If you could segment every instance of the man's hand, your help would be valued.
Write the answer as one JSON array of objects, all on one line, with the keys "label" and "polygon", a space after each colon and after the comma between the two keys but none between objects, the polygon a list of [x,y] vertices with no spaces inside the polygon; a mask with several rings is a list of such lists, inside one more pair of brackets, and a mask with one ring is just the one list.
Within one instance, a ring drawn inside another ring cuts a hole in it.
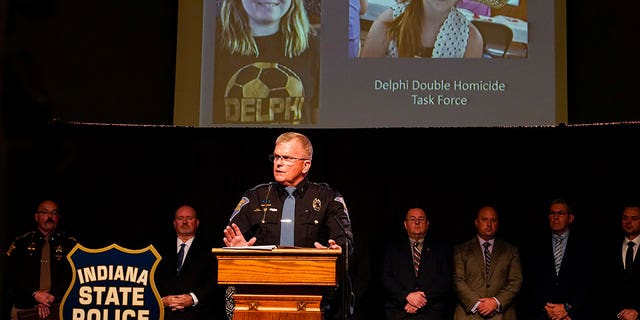
[{"label": "man's hand", "polygon": [[[405,298],[405,299],[408,303],[409,304],[417,309],[424,307],[427,303],[426,294],[422,291],[416,291],[408,294]],[[405,310],[407,309],[405,306]]]},{"label": "man's hand", "polygon": [[246,241],[239,228],[235,223],[232,223],[231,226],[227,226],[224,230],[225,237],[223,239],[225,246],[229,247],[240,246],[251,246],[258,240],[254,237],[247,241]]},{"label": "man's hand", "polygon": [[621,320],[637,320],[639,315],[638,311],[634,309],[624,309],[618,313],[617,317]]},{"label": "man's hand", "polygon": [[162,301],[164,306],[169,308],[173,311],[182,310],[193,305],[194,303],[193,299],[190,294],[182,294],[178,295],[171,295],[162,297]]},{"label": "man's hand", "polygon": [[39,302],[37,306],[39,317],[43,319],[44,318],[48,317],[50,314],[50,309],[47,305],[40,303]]},{"label": "man's hand", "polygon": [[53,302],[54,302],[55,299],[56,298],[47,291],[41,290],[40,291],[36,291],[33,296],[37,303],[42,304],[48,307],[50,307]]},{"label": "man's hand", "polygon": [[482,315],[486,317],[491,315],[495,312],[496,312],[498,305],[495,299],[494,299],[490,297],[488,298],[483,298],[479,299],[480,303],[478,306],[478,312]]},{"label": "man's hand", "polygon": [[33,296],[37,303],[37,307],[40,318],[47,318],[50,314],[50,307],[56,298],[47,291],[41,290],[35,292]]},{"label": "man's hand", "polygon": [[413,314],[417,312],[418,310],[418,308],[414,306],[409,303],[407,303],[404,308],[407,313]]},{"label": "man's hand", "polygon": [[[334,240],[330,239],[328,241],[328,248],[331,249],[341,249],[341,246],[337,244]],[[327,248],[327,246],[325,246],[319,243],[320,242],[315,242],[314,245],[317,248]]]},{"label": "man's hand", "polygon": [[559,304],[547,303],[545,306],[545,311],[546,311],[549,318],[549,319],[554,320],[563,320],[567,319],[568,315],[568,311],[565,308],[563,304]]}]

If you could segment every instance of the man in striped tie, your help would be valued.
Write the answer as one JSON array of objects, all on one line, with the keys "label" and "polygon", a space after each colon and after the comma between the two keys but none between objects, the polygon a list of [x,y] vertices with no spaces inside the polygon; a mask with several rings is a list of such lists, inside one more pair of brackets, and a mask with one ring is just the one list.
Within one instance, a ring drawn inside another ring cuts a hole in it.
[{"label": "man in striped tie", "polygon": [[498,213],[493,206],[484,206],[479,209],[474,223],[478,233],[471,239],[454,246],[454,286],[457,297],[457,302],[454,313],[454,320],[472,320],[481,319],[516,320],[515,299],[520,290],[523,279],[518,247],[510,242],[496,237],[499,225]]},{"label": "man in striped tie", "polygon": [[450,319],[449,301],[452,296],[451,285],[452,264],[450,247],[439,243],[427,235],[430,223],[425,211],[420,207],[413,207],[406,211],[404,222],[404,228],[408,237],[402,237],[391,241],[386,244],[384,252],[382,277],[381,281],[384,289],[384,307],[386,319],[425,319],[429,320],[440,319]]},{"label": "man in striped tie", "polygon": [[528,246],[523,248],[522,254],[525,283],[523,289],[522,310],[527,319],[539,320],[558,319],[580,320],[593,318],[589,300],[592,293],[591,285],[595,275],[591,273],[594,256],[590,251],[595,247],[589,243],[591,234],[582,234],[572,226],[575,219],[574,212],[566,200],[558,198],[551,201],[547,214],[548,230],[540,233],[539,238],[532,233]]}]

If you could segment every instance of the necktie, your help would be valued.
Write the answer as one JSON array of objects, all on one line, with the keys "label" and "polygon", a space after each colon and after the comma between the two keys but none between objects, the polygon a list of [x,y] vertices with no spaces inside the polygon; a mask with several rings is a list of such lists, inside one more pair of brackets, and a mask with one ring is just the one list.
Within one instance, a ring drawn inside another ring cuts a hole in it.
[{"label": "necktie", "polygon": [[554,256],[555,266],[556,275],[558,275],[560,270],[562,260],[563,256],[563,250],[562,246],[563,238],[554,238],[554,245],[553,252]]},{"label": "necktie", "polygon": [[177,255],[177,273],[179,274],[181,270],[183,262],[184,254],[184,249],[186,245],[187,244],[184,243],[180,244],[180,248]]},{"label": "necktie", "polygon": [[485,264],[485,269],[487,276],[489,273],[490,266],[491,260],[491,253],[489,249],[489,248],[491,245],[491,243],[487,241],[483,244],[484,248]]},{"label": "necktie", "polygon": [[294,237],[295,215],[295,199],[293,193],[297,188],[290,186],[285,188],[288,193],[283,206],[281,222],[281,226],[280,245],[285,246],[294,246]]},{"label": "necktie", "polygon": [[635,244],[634,242],[630,241],[627,243],[627,247],[625,259],[625,269],[626,271],[630,271],[633,263],[633,248]]},{"label": "necktie", "polygon": [[41,252],[40,277],[40,290],[47,290],[51,289],[50,256],[50,250],[49,239],[45,237]]},{"label": "necktie", "polygon": [[416,276],[417,276],[421,259],[421,253],[420,242],[416,241],[413,246],[413,260],[414,268]]}]

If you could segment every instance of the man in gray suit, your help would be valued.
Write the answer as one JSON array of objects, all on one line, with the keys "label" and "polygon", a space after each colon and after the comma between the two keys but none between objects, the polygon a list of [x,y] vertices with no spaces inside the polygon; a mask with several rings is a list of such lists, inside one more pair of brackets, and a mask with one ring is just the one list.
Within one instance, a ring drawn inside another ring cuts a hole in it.
[{"label": "man in gray suit", "polygon": [[514,245],[495,237],[499,224],[497,212],[492,206],[485,206],[480,209],[475,220],[477,236],[466,242],[456,245],[454,249],[454,288],[458,299],[455,309],[454,320],[471,319],[516,320],[516,311],[512,304],[521,287],[523,280],[518,248]]}]

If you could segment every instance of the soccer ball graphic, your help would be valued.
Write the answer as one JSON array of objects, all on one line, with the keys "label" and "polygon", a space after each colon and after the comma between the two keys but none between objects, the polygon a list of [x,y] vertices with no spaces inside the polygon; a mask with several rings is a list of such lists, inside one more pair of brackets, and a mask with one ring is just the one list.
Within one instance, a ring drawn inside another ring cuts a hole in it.
[{"label": "soccer ball graphic", "polygon": [[245,66],[238,70],[228,81],[225,93],[225,97],[243,98],[253,98],[260,99],[276,97],[304,97],[304,88],[301,79],[292,70],[281,64],[269,62],[256,62]]}]

